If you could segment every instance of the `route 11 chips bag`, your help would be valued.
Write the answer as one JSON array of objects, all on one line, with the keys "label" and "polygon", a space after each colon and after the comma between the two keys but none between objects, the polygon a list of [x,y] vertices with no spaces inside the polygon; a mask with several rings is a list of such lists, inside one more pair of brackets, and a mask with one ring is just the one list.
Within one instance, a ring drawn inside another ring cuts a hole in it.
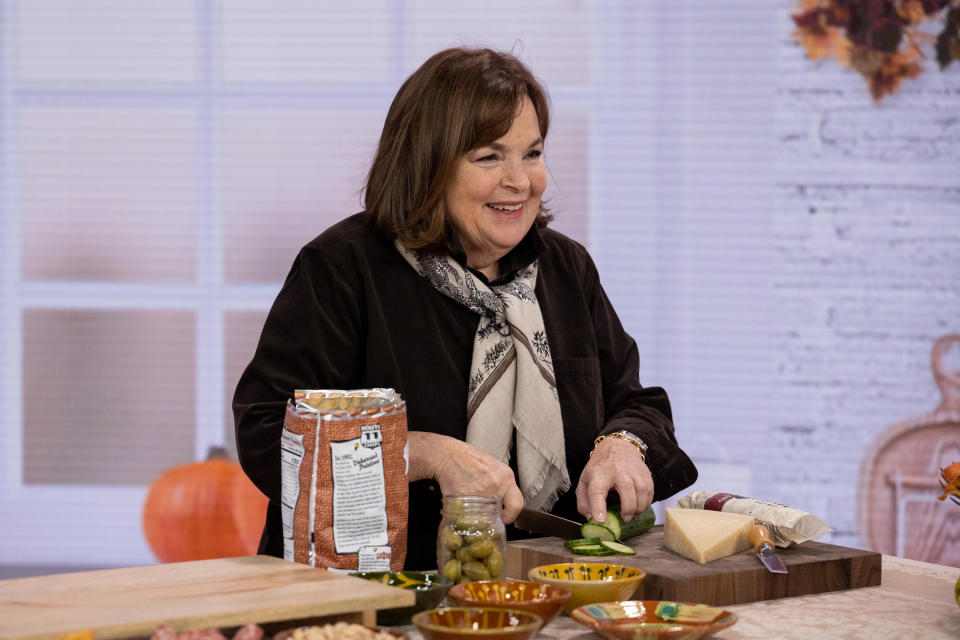
[{"label": "route 11 chips bag", "polygon": [[408,465],[406,405],[393,389],[347,390],[298,390],[287,406],[281,442],[282,510],[285,559],[319,567],[356,571],[399,570],[403,568],[407,537],[408,488],[407,477]]}]

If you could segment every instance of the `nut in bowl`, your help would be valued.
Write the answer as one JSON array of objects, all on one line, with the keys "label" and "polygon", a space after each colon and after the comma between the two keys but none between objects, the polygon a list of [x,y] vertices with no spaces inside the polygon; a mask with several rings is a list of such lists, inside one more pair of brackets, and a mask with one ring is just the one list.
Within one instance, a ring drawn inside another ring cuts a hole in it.
[{"label": "nut in bowl", "polygon": [[454,581],[443,576],[412,571],[383,572],[357,572],[349,574],[360,578],[396,587],[414,591],[416,602],[413,606],[390,609],[382,609],[377,612],[377,624],[385,626],[409,625],[413,614],[437,607],[447,594]]},{"label": "nut in bowl", "polygon": [[542,619],[535,614],[521,611],[474,607],[451,607],[424,611],[414,615],[412,621],[426,640],[467,640],[477,638],[505,640],[526,640],[534,635],[542,624]]},{"label": "nut in bowl", "polygon": [[451,587],[449,596],[461,606],[470,607],[484,607],[517,610],[535,614],[542,618],[543,627],[557,615],[571,595],[568,590],[554,585],[527,581],[505,579],[488,581],[470,582]]},{"label": "nut in bowl", "polygon": [[568,613],[580,606],[591,603],[627,600],[633,595],[646,575],[644,571],[638,568],[615,564],[595,562],[597,563],[562,563],[538,566],[528,571],[528,577],[533,581],[557,586],[571,592],[571,596],[564,606],[564,611]]}]

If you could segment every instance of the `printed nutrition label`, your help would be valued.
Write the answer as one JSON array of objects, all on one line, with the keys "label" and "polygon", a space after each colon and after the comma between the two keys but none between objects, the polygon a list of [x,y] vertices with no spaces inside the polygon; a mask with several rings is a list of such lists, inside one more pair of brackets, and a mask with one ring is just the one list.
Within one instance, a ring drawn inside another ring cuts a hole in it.
[{"label": "printed nutrition label", "polygon": [[388,545],[384,468],[379,425],[363,426],[362,438],[330,443],[333,484],[333,531],[336,553],[355,553],[362,547]]},{"label": "printed nutrition label", "polygon": [[293,523],[295,506],[299,497],[300,489],[299,473],[305,450],[303,446],[303,436],[283,429],[281,440],[281,483],[282,487],[281,502],[282,521],[284,544],[284,558],[292,562],[294,558]]}]

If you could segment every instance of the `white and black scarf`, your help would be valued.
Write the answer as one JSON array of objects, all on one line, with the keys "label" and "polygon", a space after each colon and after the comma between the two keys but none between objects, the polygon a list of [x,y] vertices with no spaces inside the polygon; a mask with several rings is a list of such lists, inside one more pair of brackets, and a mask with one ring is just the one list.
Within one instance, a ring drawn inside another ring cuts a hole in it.
[{"label": "white and black scarf", "polygon": [[541,311],[534,291],[538,272],[536,261],[519,271],[507,282],[489,286],[449,256],[408,250],[398,239],[395,244],[406,261],[437,290],[481,316],[474,341],[467,400],[467,443],[506,463],[509,459],[514,429],[516,433],[518,480],[527,508],[549,510],[561,492],[568,490],[571,484],[566,465],[562,421],[553,367]]}]

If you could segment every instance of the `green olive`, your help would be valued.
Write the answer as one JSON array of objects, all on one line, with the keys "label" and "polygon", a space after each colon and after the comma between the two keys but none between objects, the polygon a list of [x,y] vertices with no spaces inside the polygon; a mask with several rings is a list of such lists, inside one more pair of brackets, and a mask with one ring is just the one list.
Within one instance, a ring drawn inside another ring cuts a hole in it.
[{"label": "green olive", "polygon": [[480,580],[488,580],[491,578],[491,574],[488,568],[483,563],[476,561],[470,561],[462,564],[462,574],[475,581]]},{"label": "green olive", "polygon": [[495,549],[494,543],[488,539],[480,539],[469,544],[469,552],[474,558],[481,559],[490,555]]},{"label": "green olive", "polygon": [[444,527],[441,536],[443,546],[450,550],[455,551],[463,546],[463,538],[456,532],[448,528]]},{"label": "green olive", "polygon": [[468,562],[474,559],[470,552],[469,547],[465,546],[455,551],[455,558],[462,563]]},{"label": "green olive", "polygon": [[442,570],[442,575],[454,581],[458,580],[461,576],[461,563],[455,559],[451,559],[445,563]]},{"label": "green olive", "polygon": [[503,559],[501,552],[497,549],[493,549],[489,555],[485,558],[484,562],[492,578],[499,578],[502,569]]}]

